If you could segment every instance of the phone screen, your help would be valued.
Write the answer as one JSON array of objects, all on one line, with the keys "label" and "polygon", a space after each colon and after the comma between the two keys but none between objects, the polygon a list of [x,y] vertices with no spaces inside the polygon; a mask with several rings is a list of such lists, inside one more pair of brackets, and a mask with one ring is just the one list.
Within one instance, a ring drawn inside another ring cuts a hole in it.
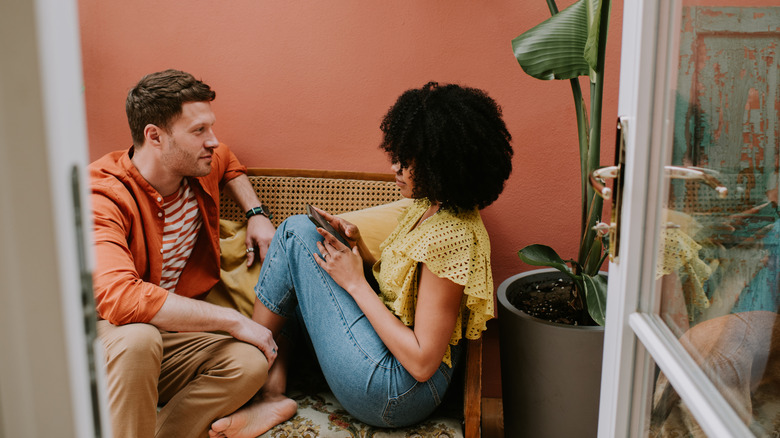
[{"label": "phone screen", "polygon": [[306,204],[307,215],[312,222],[318,227],[322,228],[344,243],[348,245],[346,238],[340,233],[328,222],[310,205]]}]

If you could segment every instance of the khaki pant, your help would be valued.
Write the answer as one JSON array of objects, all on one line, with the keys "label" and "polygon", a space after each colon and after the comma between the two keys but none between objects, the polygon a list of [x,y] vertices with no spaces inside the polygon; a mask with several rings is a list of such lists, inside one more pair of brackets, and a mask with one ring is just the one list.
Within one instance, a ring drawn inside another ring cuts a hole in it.
[{"label": "khaki pant", "polygon": [[265,357],[256,347],[228,336],[208,333],[172,333],[161,331],[149,324],[131,324],[115,326],[106,321],[98,321],[98,333],[105,350],[109,408],[114,438],[131,437],[135,438],[152,437],[206,437],[212,422],[232,413],[246,403],[266,382],[268,367]]}]

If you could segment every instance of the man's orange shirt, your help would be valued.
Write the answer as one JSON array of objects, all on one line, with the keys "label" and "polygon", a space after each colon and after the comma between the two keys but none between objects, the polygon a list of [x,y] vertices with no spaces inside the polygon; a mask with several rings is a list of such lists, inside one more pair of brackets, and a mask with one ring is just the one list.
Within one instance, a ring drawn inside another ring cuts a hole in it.
[{"label": "man's orange shirt", "polygon": [[[138,322],[149,322],[164,304],[168,291],[159,286],[162,273],[162,242],[164,221],[163,198],[141,175],[131,161],[133,147],[129,150],[112,152],[93,162],[89,167],[92,194],[91,199],[94,223],[95,263],[93,283],[98,316],[116,325]],[[226,182],[247,171],[225,144],[219,144],[212,157],[212,170],[208,176],[187,179],[196,195],[203,222],[191,255],[179,278],[176,293],[185,297],[202,298],[217,282],[220,276],[219,229],[219,210],[220,190]]]}]

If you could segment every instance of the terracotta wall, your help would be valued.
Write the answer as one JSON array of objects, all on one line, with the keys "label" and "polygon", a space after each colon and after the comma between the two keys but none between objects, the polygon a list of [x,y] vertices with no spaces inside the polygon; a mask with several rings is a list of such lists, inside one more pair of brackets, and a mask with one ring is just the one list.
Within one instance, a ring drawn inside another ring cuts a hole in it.
[{"label": "terracotta wall", "polygon": [[[398,0],[390,2],[349,0],[272,2],[255,0],[164,2],[147,0],[123,1],[79,0],[90,158],[131,145],[123,105],[127,91],[143,74],[168,68],[187,70],[208,83],[216,90],[217,135],[250,167],[282,167],[389,172],[389,164],[378,148],[380,118],[401,92],[429,81],[454,82],[484,89],[503,106],[505,119],[514,138],[514,171],[501,198],[482,213],[492,240],[495,285],[517,272],[531,268],[518,261],[516,250],[529,243],[544,242],[573,258],[579,231],[579,173],[576,131],[569,83],[538,81],[525,75],[512,56],[510,39],[550,16],[545,1]],[[608,49],[602,164],[612,164],[618,87],[622,0],[613,3]],[[499,394],[497,355],[494,338],[486,344],[486,396]],[[560,1],[561,10],[573,1]]]}]

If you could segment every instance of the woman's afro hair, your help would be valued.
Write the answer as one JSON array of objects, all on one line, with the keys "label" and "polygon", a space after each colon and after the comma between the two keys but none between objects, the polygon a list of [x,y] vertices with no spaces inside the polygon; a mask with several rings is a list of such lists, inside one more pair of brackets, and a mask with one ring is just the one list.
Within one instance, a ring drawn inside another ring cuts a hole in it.
[{"label": "woman's afro hair", "polygon": [[446,85],[430,82],[423,87],[406,91],[397,100],[384,117],[380,127],[385,135],[380,147],[388,153],[392,162],[410,169],[416,197],[427,197],[433,202],[440,202],[445,209],[460,210],[482,209],[496,200],[511,172],[513,151],[511,145],[511,136],[505,125],[499,105],[482,90],[451,84]]}]

